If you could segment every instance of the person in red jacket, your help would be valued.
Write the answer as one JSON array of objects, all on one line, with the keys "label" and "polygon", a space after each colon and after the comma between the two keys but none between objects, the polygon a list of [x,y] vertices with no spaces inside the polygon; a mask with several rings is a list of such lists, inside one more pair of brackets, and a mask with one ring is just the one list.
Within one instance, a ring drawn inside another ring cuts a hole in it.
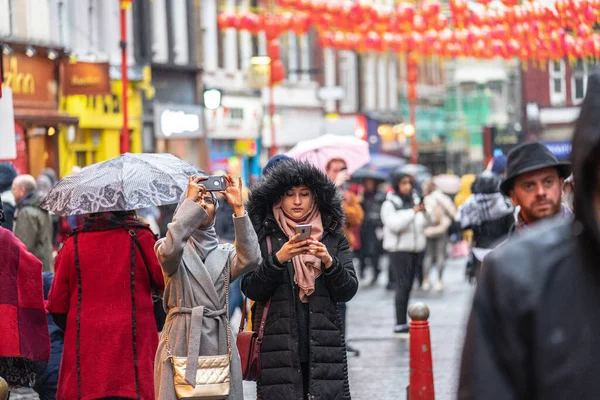
[{"label": "person in red jacket", "polygon": [[[50,355],[50,343],[43,298],[42,269],[42,263],[26,249],[25,245],[10,231],[0,226],[0,325],[2,329],[0,336],[0,377],[4,379],[8,385],[9,389],[21,387],[33,387],[38,376],[43,372]],[[0,225],[4,222],[4,211],[0,200]]]},{"label": "person in red jacket", "polygon": [[154,359],[158,343],[157,328],[151,294],[153,287],[163,291],[164,283],[161,268],[154,254],[155,237],[148,227],[137,220],[134,212],[110,212],[89,215],[86,219],[83,226],[75,230],[74,234],[66,240],[55,261],[55,277],[49,294],[48,307],[58,325],[65,330],[63,357],[60,372],[57,399],[95,399],[112,398],[154,400]]}]

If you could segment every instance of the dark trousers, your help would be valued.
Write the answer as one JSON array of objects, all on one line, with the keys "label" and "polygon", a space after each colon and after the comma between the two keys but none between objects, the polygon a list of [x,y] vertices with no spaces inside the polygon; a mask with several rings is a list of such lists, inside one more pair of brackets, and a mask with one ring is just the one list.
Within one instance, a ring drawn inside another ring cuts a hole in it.
[{"label": "dark trousers", "polygon": [[408,303],[414,279],[419,256],[417,253],[399,252],[394,252],[390,254],[390,267],[394,269],[394,274],[396,282],[395,291],[396,321],[398,325],[407,324],[407,313]]},{"label": "dark trousers", "polygon": [[360,275],[362,279],[364,276],[364,272],[366,269],[366,259],[370,259],[373,268],[375,281],[380,271],[379,268],[379,262],[381,254],[377,253],[369,255],[363,254],[365,253],[360,253],[359,260]]},{"label": "dark trousers", "polygon": [[424,279],[424,267],[425,251],[424,251],[417,254],[417,258],[415,272],[415,278],[416,278],[420,288],[421,287],[422,287]]}]

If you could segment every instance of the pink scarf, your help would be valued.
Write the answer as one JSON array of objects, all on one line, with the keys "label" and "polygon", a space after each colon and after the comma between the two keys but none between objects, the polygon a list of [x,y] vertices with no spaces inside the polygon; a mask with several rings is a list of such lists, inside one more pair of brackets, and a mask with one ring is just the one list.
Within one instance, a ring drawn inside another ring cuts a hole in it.
[{"label": "pink scarf", "polygon": [[[315,281],[321,274],[321,261],[318,257],[307,254],[292,257],[294,268],[294,282],[299,286],[299,295],[301,302],[308,303],[308,298],[314,291]],[[323,233],[323,228],[320,211],[315,203],[308,213],[299,221],[292,220],[283,210],[280,203],[273,206],[273,212],[275,219],[280,227],[288,238],[292,237],[296,234],[295,229],[297,225],[304,224],[312,224],[311,237],[317,241],[321,240]]]}]

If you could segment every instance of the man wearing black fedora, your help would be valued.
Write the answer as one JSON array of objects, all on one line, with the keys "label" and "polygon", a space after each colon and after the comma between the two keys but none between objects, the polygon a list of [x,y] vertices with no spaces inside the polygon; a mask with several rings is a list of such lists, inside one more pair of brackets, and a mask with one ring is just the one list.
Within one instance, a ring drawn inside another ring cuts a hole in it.
[{"label": "man wearing black fedora", "polygon": [[559,161],[546,146],[538,142],[533,142],[517,146],[509,152],[507,160],[506,177],[501,184],[500,188],[503,194],[511,198],[515,206],[520,206],[520,210],[513,230],[518,230],[525,226],[546,218],[552,217],[562,213],[566,215],[571,215],[570,209],[562,205],[561,201],[563,182],[570,174],[570,163]]}]

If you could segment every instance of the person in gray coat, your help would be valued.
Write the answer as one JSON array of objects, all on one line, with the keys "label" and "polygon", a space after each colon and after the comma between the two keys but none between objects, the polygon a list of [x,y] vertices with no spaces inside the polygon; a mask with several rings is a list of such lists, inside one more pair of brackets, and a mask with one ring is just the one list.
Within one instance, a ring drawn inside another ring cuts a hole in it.
[{"label": "person in gray coat", "polygon": [[54,259],[53,258],[53,231],[51,217],[48,211],[44,210],[39,207],[43,199],[43,195],[36,190],[36,181],[34,177],[30,175],[19,175],[14,179],[11,190],[16,202],[13,231],[16,237],[20,239],[26,246],[28,251],[38,258],[43,264],[43,272],[53,272]]},{"label": "person in gray coat", "polygon": [[[230,175],[225,175],[226,190],[221,192],[233,210],[233,221],[235,228],[235,244],[220,244],[215,229],[215,215],[218,205],[215,194],[207,191],[202,182],[208,178],[201,176],[190,177],[187,192],[182,198],[169,225],[166,237],[157,242],[155,250],[163,271],[165,280],[164,303],[167,319],[161,335],[155,361],[155,396],[162,400],[177,399],[170,356],[185,357],[192,361],[187,367],[186,381],[195,383],[196,365],[193,361],[203,356],[227,354],[229,321],[226,311],[226,281],[233,281],[241,275],[252,270],[262,263],[262,259],[257,237],[243,205],[241,179],[236,182]],[[237,350],[233,343],[232,347],[230,400],[243,399],[241,367]]]}]

